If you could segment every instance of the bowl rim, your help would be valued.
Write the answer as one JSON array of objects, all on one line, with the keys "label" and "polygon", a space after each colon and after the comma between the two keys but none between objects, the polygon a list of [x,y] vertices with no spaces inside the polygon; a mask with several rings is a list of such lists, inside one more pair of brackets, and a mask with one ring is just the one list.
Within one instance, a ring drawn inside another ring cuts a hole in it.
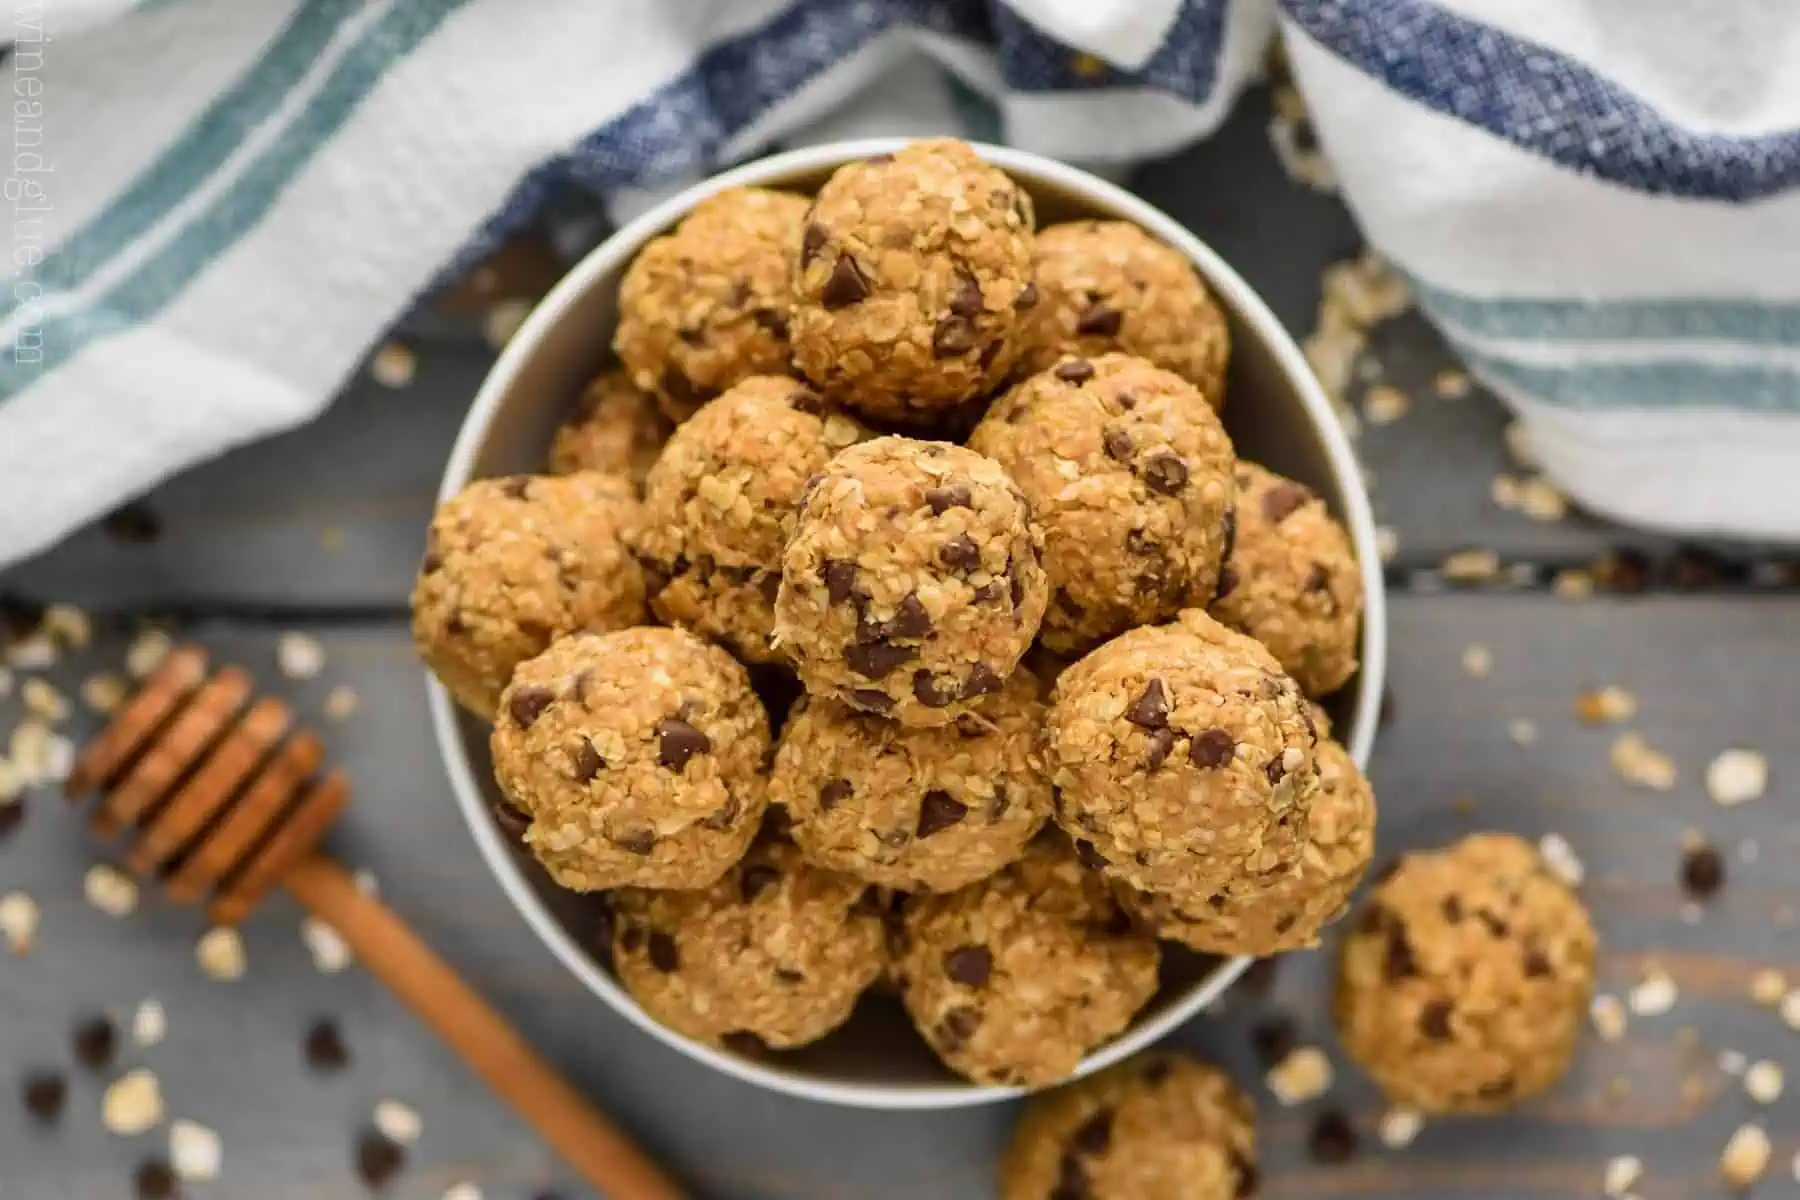
[{"label": "bowl rim", "polygon": [[[1126,190],[1080,169],[1024,150],[970,142],[982,159],[1031,181],[1049,184],[1137,224],[1189,257],[1211,288],[1270,352],[1306,411],[1343,496],[1342,517],[1357,553],[1365,597],[1360,668],[1351,726],[1344,744],[1359,765],[1366,766],[1373,740],[1386,666],[1386,611],[1375,522],[1352,450],[1330,403],[1296,343],[1255,291],[1211,248],[1171,217]],[[620,1016],[665,1045],[730,1077],[787,1095],[848,1107],[894,1111],[945,1110],[994,1103],[1022,1095],[1028,1089],[957,1082],[924,1085],[834,1081],[729,1054],[678,1034],[649,1017],[614,978],[587,954],[540,899],[495,829],[461,737],[457,705],[427,672],[428,706],[438,747],[459,808],[489,870],[527,925],[573,975]],[[736,186],[780,186],[792,177],[895,150],[917,139],[880,137],[824,143],[763,157],[695,183],[631,220],[578,261],[538,303],[498,356],[464,418],[445,468],[437,499],[441,504],[467,485],[494,414],[543,339],[591,288],[620,273],[641,247],[706,198]],[[1187,993],[1083,1058],[1071,1079],[1083,1077],[1146,1049],[1219,999],[1255,960],[1242,956],[1228,960]]]}]

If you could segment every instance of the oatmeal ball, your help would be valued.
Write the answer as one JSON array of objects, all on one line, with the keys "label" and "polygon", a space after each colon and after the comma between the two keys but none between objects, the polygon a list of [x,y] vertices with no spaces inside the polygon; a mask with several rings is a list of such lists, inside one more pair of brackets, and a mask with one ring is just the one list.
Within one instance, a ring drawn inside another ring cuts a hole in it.
[{"label": "oatmeal ball", "polygon": [[[1262,642],[1309,695],[1322,696],[1339,689],[1358,667],[1358,642],[1363,601],[1360,571],[1347,532],[1329,513],[1323,500],[1304,486],[1251,463],[1239,461],[1237,472],[1237,532],[1209,608],[1221,622]],[[1207,607],[1207,593],[1195,591],[1192,602]]]},{"label": "oatmeal ball", "polygon": [[1124,907],[1161,937],[1211,954],[1267,956],[1317,945],[1319,930],[1342,914],[1373,856],[1377,807],[1373,791],[1343,746],[1321,735],[1314,754],[1320,782],[1309,813],[1307,842],[1297,865],[1273,880],[1253,886],[1226,886],[1202,905],[1183,907],[1164,897],[1120,886],[1120,899]]},{"label": "oatmeal ball", "polygon": [[731,387],[676,430],[645,484],[645,520],[635,545],[650,586],[652,608],[663,621],[688,627],[721,643],[749,662],[772,662],[784,659],[770,644],[783,549],[794,528],[802,487],[836,453],[869,435],[857,421],[827,409],[819,395],[803,382],[774,376],[754,376]]},{"label": "oatmeal ball", "polygon": [[785,372],[789,362],[789,281],[808,201],[794,194],[755,188],[736,188],[702,202],[669,234],[652,241],[634,260],[621,283],[615,348],[637,387],[654,394],[671,420],[682,422],[707,401],[748,376]]},{"label": "oatmeal ball", "polygon": [[792,822],[792,836],[810,860],[874,884],[909,891],[949,892],[983,878],[1018,858],[1050,815],[1050,791],[1037,743],[1044,712],[1035,678],[1020,668],[978,713],[963,714],[949,730],[920,730],[858,713],[826,698],[804,703],[783,731],[770,784],[770,801],[784,806]]},{"label": "oatmeal ball", "polygon": [[459,704],[483,718],[493,718],[498,697],[517,664],[542,652],[556,638],[576,631],[604,631],[634,626],[644,615],[644,580],[626,545],[642,515],[634,490],[626,480],[595,471],[560,477],[517,476],[476,481],[437,509],[428,531],[426,547],[411,597],[413,637],[424,661]]},{"label": "oatmeal ball", "polygon": [[1567,1070],[1593,992],[1596,937],[1587,913],[1574,891],[1549,870],[1533,846],[1509,834],[1476,834],[1437,852],[1408,854],[1366,900],[1343,947],[1336,989],[1335,1020],[1343,1047],[1393,1100],[1429,1112],[1497,1111],[1551,1087]]},{"label": "oatmeal ball", "polygon": [[862,992],[886,970],[885,929],[879,904],[865,900],[866,884],[805,863],[795,846],[765,837],[709,889],[674,891],[624,889],[614,894],[614,964],[623,984],[648,1015],[677,1032],[715,1046],[793,1048],[813,1042],[844,1023]]},{"label": "oatmeal ball", "polygon": [[1156,990],[1160,952],[1153,939],[1135,929],[1098,875],[1083,868],[1060,837],[1049,834],[1034,841],[1021,859],[979,883],[946,895],[916,894],[906,898],[896,939],[897,976],[904,1004],[923,1036],[950,1068],[975,1081],[988,1084],[1040,1086],[1069,1076],[1087,1052],[1123,1030]]},{"label": "oatmeal ball", "polygon": [[1030,501],[1045,534],[1045,565],[1054,591],[1041,636],[1051,650],[1074,654],[1131,627],[1171,618],[1195,592],[1210,596],[1229,543],[1235,491],[1233,447],[1218,418],[1190,383],[1130,355],[1108,355],[1096,359],[1070,358],[1028,379],[998,400],[972,435],[968,446],[1005,466]]},{"label": "oatmeal ball", "polygon": [[1005,1200],[1238,1200],[1257,1192],[1254,1103],[1220,1070],[1182,1054],[1163,1052],[1140,1057],[1078,1082],[1032,1098],[1027,1104],[1000,1165],[1000,1199]]},{"label": "oatmeal ball", "polygon": [[1037,235],[1033,258],[1035,278],[1041,300],[1031,315],[1032,331],[1022,364],[1028,372],[1050,368],[1065,354],[1094,357],[1115,351],[1138,356],[1191,382],[1215,409],[1223,407],[1230,338],[1226,319],[1187,258],[1130,222],[1086,220],[1050,226]]},{"label": "oatmeal ball", "polygon": [[962,447],[889,437],[866,442],[837,455],[806,494],[794,534],[785,551],[776,617],[777,642],[792,655],[808,691],[911,726],[945,725],[1000,688],[1035,637],[1049,590],[1040,561],[1043,540],[1024,497],[999,465]]},{"label": "oatmeal ball", "polygon": [[1056,685],[1046,731],[1049,764],[1057,795],[1056,820],[1076,841],[1082,859],[1128,885],[1160,895],[1191,912],[1225,889],[1248,891],[1271,885],[1301,861],[1308,838],[1308,816],[1319,785],[1309,708],[1298,687],[1258,643],[1226,629],[1198,610],[1186,610],[1172,625],[1140,627],[1108,643],[1067,670]]},{"label": "oatmeal ball", "polygon": [[606,634],[570,636],[519,667],[502,696],[491,741],[496,779],[520,824],[529,822],[522,840],[559,885],[582,892],[618,887],[703,888],[712,884],[745,853],[767,806],[763,770],[771,746],[767,718],[743,668],[727,654],[681,629],[636,628]]},{"label": "oatmeal ball", "polygon": [[806,376],[859,410],[882,420],[916,423],[996,387],[1006,377],[1022,345],[1024,316],[1037,297],[1029,279],[1033,216],[1030,198],[1003,173],[985,164],[965,142],[944,139],[916,142],[897,153],[842,166],[821,189],[806,218],[793,280],[794,361]]},{"label": "oatmeal ball", "polygon": [[653,397],[634,386],[623,370],[612,370],[596,378],[584,392],[573,415],[556,431],[551,448],[548,468],[552,474],[569,474],[586,470],[604,471],[625,477],[641,489],[672,428]]}]

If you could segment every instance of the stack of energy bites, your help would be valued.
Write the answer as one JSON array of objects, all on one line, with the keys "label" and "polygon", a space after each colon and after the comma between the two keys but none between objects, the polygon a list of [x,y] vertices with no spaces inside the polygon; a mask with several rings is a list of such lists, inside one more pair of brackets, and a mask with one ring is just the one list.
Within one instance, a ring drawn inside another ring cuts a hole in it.
[{"label": "stack of energy bites", "polygon": [[[492,757],[507,807],[495,815],[562,887],[611,893],[614,969],[645,1012],[691,1039],[759,1053],[806,1045],[843,1024],[867,988],[896,987],[920,1034],[952,1070],[979,1083],[1044,1087],[1126,1027],[1158,988],[1159,938],[1209,953],[1265,955],[1309,945],[1344,908],[1374,849],[1375,797],[1313,703],[1356,671],[1361,577],[1347,534],[1309,489],[1237,457],[1222,421],[1229,342],[1226,320],[1186,257],[1127,222],[1082,221],[1036,230],[1031,197],[964,143],[940,139],[841,167],[812,197],[743,187],[713,196],[641,253],[621,284],[616,370],[596,381],[554,443],[551,474],[479,481],[438,510],[413,598],[418,648],[458,703],[493,722]],[[1550,1031],[1539,1017],[1456,1009],[1472,970],[1488,995],[1576,990],[1582,945],[1546,880],[1492,847],[1461,864],[1461,893],[1488,896],[1459,923],[1423,906],[1440,870],[1404,869],[1353,938],[1343,985],[1346,1029],[1383,1082],[1397,1069],[1435,1096],[1498,1100],[1500,1076],[1463,1077],[1458,1051],[1503,1058]],[[1042,1101],[1005,1164],[1007,1196],[1132,1195],[1245,1196],[1255,1176],[1250,1104],[1211,1067],[1163,1056],[1121,1068]],[[768,711],[747,665],[763,680],[791,670],[805,691],[788,712]],[[1516,980],[1472,960],[1504,943],[1522,954]],[[1530,1091],[1537,1078],[1509,1067],[1506,1096]]]}]

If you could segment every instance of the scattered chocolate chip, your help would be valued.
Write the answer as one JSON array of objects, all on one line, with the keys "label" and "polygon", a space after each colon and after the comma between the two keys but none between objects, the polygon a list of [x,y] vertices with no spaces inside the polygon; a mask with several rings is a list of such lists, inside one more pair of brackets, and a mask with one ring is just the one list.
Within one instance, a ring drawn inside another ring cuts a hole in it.
[{"label": "scattered chocolate chip", "polygon": [[74,1056],[79,1063],[91,1070],[100,1070],[110,1065],[114,1059],[117,1045],[116,1031],[111,1021],[103,1015],[89,1018],[78,1023],[73,1031],[72,1041]]},{"label": "scattered chocolate chip", "polygon": [[1005,681],[985,662],[976,662],[970,669],[969,674],[961,689],[961,698],[968,699],[993,694],[1002,690]]},{"label": "scattered chocolate chip", "polygon": [[1190,744],[1190,760],[1197,766],[1203,768],[1219,768],[1231,762],[1235,753],[1236,741],[1225,729],[1214,728],[1195,735]]},{"label": "scattered chocolate chip", "polygon": [[818,799],[822,810],[829,811],[853,794],[853,785],[848,779],[838,778],[824,784],[819,790]]},{"label": "scattered chocolate chip", "polygon": [[1403,929],[1396,920],[1388,926],[1384,959],[1384,974],[1389,981],[1396,981],[1418,975],[1417,962]]},{"label": "scattered chocolate chip", "polygon": [[698,384],[677,367],[671,364],[665,367],[659,378],[659,387],[672,400],[685,408],[697,408],[720,395],[719,389]]},{"label": "scattered chocolate chip", "polygon": [[851,689],[846,695],[850,706],[881,715],[891,712],[895,701],[884,692],[872,689]]},{"label": "scattered chocolate chip", "polygon": [[1265,766],[1265,777],[1271,785],[1278,785],[1287,774],[1283,753],[1276,753]]},{"label": "scattered chocolate chip", "polygon": [[827,589],[828,599],[831,604],[836,605],[850,600],[854,594],[858,576],[857,568],[854,563],[842,560],[828,560],[821,570],[822,579]]},{"label": "scattered chocolate chip", "polygon": [[976,603],[985,604],[997,602],[1005,593],[1005,589],[998,580],[993,580],[976,589],[972,598]]},{"label": "scattered chocolate chip", "polygon": [[788,986],[793,986],[805,981],[805,976],[803,972],[785,967],[777,967],[773,973],[774,977],[778,982]]},{"label": "scattered chocolate chip", "polygon": [[1236,588],[1238,581],[1237,573],[1229,566],[1222,566],[1219,572],[1214,595],[1215,601],[1228,597]]},{"label": "scattered chocolate chip", "polygon": [[[1012,571],[1009,566],[1008,574],[1011,605],[1016,610],[1021,609],[1023,600],[1025,587],[1023,578],[1017,573]],[[1073,607],[1072,601],[1068,606]]]},{"label": "scattered chocolate chip", "polygon": [[508,704],[509,713],[513,721],[522,728],[529,728],[556,697],[549,689],[533,685],[523,685],[513,689]]},{"label": "scattered chocolate chip", "polygon": [[989,823],[997,822],[1004,816],[1009,806],[1009,800],[1007,791],[1004,785],[996,784],[994,794],[990,799],[985,810],[985,816]]},{"label": "scattered chocolate chip", "polygon": [[1101,855],[1092,843],[1084,839],[1077,839],[1074,844],[1078,860],[1086,867],[1090,869],[1098,870],[1108,865],[1108,860]]},{"label": "scattered chocolate chip", "polygon": [[656,725],[660,765],[679,772],[694,755],[707,752],[711,749],[710,739],[701,731],[687,721],[677,718],[665,718]]},{"label": "scattered chocolate chip", "polygon": [[697,326],[680,328],[677,333],[678,338],[685,344],[695,347],[703,346],[706,341],[704,328]]},{"label": "scattered chocolate chip", "polygon": [[965,1005],[947,1011],[936,1028],[936,1037],[941,1050],[953,1053],[963,1048],[981,1025],[981,1012]]},{"label": "scattered chocolate chip", "polygon": [[934,676],[929,670],[921,669],[914,672],[913,689],[915,697],[924,707],[936,709],[946,707],[958,698],[959,692],[954,678],[950,676]]},{"label": "scattered chocolate chip", "polygon": [[159,539],[162,532],[160,520],[150,508],[141,503],[129,503],[114,510],[102,518],[101,525],[103,531],[115,540],[128,544],[148,544]]},{"label": "scattered chocolate chip", "polygon": [[1235,505],[1226,511],[1221,521],[1221,561],[1228,560],[1235,548],[1237,532],[1237,523],[1236,510]]},{"label": "scattered chocolate chip", "polygon": [[1061,362],[1053,370],[1054,377],[1060,381],[1076,385],[1086,382],[1095,376],[1095,369],[1087,359],[1075,358]]},{"label": "scattered chocolate chip", "polygon": [[795,411],[805,415],[822,415],[826,410],[826,402],[818,393],[809,388],[797,385],[788,395],[789,406]]},{"label": "scattered chocolate chip", "polygon": [[954,315],[945,318],[937,324],[933,332],[932,345],[934,357],[940,360],[960,356],[974,349],[978,341],[976,330],[973,324],[966,318]]},{"label": "scattered chocolate chip", "polygon": [[1122,326],[1123,315],[1119,310],[1095,303],[1078,317],[1075,329],[1076,333],[1083,336],[1114,337],[1118,335]]},{"label": "scattered chocolate chip", "polygon": [[916,594],[908,594],[896,607],[895,616],[889,621],[884,623],[883,636],[914,639],[923,638],[933,630],[930,615]]},{"label": "scattered chocolate chip", "polygon": [[703,828],[716,832],[730,829],[736,822],[742,810],[741,802],[733,795],[727,799],[723,805],[700,822]]},{"label": "scattered chocolate chip", "polygon": [[1310,593],[1316,593],[1328,590],[1330,581],[1330,571],[1322,564],[1315,562],[1310,568],[1307,575],[1302,583],[1303,590]]},{"label": "scattered chocolate chip", "polygon": [[846,648],[843,655],[844,662],[852,671],[866,679],[875,680],[883,679],[901,666],[917,657],[917,648],[897,644],[883,640],[864,644],[854,644]]},{"label": "scattered chocolate chip", "polygon": [[21,826],[26,812],[27,799],[22,795],[9,802],[0,802],[0,842],[4,841]]},{"label": "scattered chocolate chip", "polygon": [[329,1018],[317,1019],[308,1029],[303,1042],[304,1061],[311,1070],[322,1072],[333,1072],[348,1066],[350,1055],[337,1024]]},{"label": "scattered chocolate chip", "polygon": [[1463,918],[1464,914],[1460,898],[1454,895],[1448,895],[1442,899],[1440,906],[1441,911],[1446,921],[1452,924],[1460,923]]},{"label": "scattered chocolate chip", "polygon": [[1133,444],[1129,432],[1121,427],[1113,426],[1105,429],[1102,434],[1102,445],[1107,456],[1119,462],[1129,462],[1132,454]]},{"label": "scattered chocolate chip", "polygon": [[1484,908],[1476,912],[1477,917],[1484,925],[1495,939],[1504,939],[1509,935],[1510,931],[1508,924]]},{"label": "scattered chocolate chip", "polygon": [[1340,1110],[1334,1108],[1320,1111],[1315,1118],[1308,1139],[1308,1149],[1313,1160],[1324,1165],[1340,1165],[1351,1160],[1357,1151],[1358,1139],[1355,1129],[1348,1117]]},{"label": "scattered chocolate chip", "polygon": [[980,315],[983,310],[983,295],[977,279],[966,270],[959,269],[957,273],[956,286],[952,293],[948,306],[951,313],[957,316],[971,320]]},{"label": "scattered chocolate chip", "polygon": [[1272,524],[1278,524],[1312,499],[1312,493],[1306,488],[1290,481],[1284,481],[1272,487],[1263,497],[1263,512],[1266,520]]},{"label": "scattered chocolate chip", "polygon": [[641,856],[648,856],[654,849],[656,837],[652,830],[640,830],[623,834],[612,839],[615,845],[625,852]]},{"label": "scattered chocolate chip", "polygon": [[727,1048],[737,1053],[752,1056],[760,1055],[767,1052],[766,1043],[757,1035],[748,1031],[732,1031],[721,1036],[721,1043]]},{"label": "scattered chocolate chip", "polygon": [[571,755],[571,776],[578,782],[586,783],[592,781],[607,765],[588,739],[582,738],[577,743]]},{"label": "scattered chocolate chip", "polygon": [[628,953],[634,953],[642,946],[644,939],[643,929],[633,925],[626,925],[620,933],[619,942],[622,949]]},{"label": "scattered chocolate chip", "polygon": [[668,933],[658,930],[652,930],[648,937],[646,947],[647,955],[653,968],[664,973],[672,973],[679,968],[679,953],[675,940]]},{"label": "scattered chocolate chip", "polygon": [[1234,1148],[1230,1153],[1231,1163],[1237,1178],[1234,1200],[1245,1200],[1256,1195],[1260,1186],[1260,1174],[1258,1168]]},{"label": "scattered chocolate chip", "polygon": [[867,298],[870,292],[868,283],[856,261],[849,254],[840,254],[819,296],[820,305],[827,310],[837,310],[854,305]]},{"label": "scattered chocolate chip", "polygon": [[960,571],[970,571],[980,568],[982,560],[980,545],[967,533],[958,535],[944,543],[940,550],[940,559],[947,568]]},{"label": "scattered chocolate chip", "polygon": [[1071,1150],[1083,1156],[1091,1157],[1104,1155],[1110,1149],[1114,1116],[1113,1109],[1101,1108],[1085,1121],[1071,1134],[1069,1144]]},{"label": "scattered chocolate chip", "polygon": [[66,1102],[67,1092],[66,1082],[60,1074],[40,1070],[27,1075],[22,1084],[22,1101],[28,1113],[40,1124],[52,1124],[60,1119]]},{"label": "scattered chocolate chip", "polygon": [[362,1135],[356,1148],[356,1168],[365,1185],[371,1190],[379,1191],[387,1186],[404,1166],[406,1156],[404,1148],[376,1130],[369,1130]]},{"label": "scattered chocolate chip", "polygon": [[180,1194],[179,1181],[168,1161],[158,1158],[144,1160],[137,1168],[133,1177],[136,1194],[139,1200],[172,1200]]},{"label": "scattered chocolate chip", "polygon": [[1181,458],[1172,452],[1162,452],[1150,458],[1143,466],[1143,473],[1146,485],[1151,491],[1164,495],[1177,495],[1186,485],[1189,478],[1188,468]]},{"label": "scattered chocolate chip", "polygon": [[1158,1057],[1149,1060],[1144,1064],[1142,1077],[1145,1084],[1152,1087],[1158,1086],[1167,1080],[1173,1071],[1170,1059]]},{"label": "scattered chocolate chip", "polygon": [[1257,1022],[1252,1028],[1251,1037],[1253,1051],[1265,1071],[1275,1069],[1299,1044],[1298,1028],[1293,1018],[1285,1014],[1277,1013]]},{"label": "scattered chocolate chip", "polygon": [[1523,953],[1523,970],[1527,977],[1536,978],[1549,977],[1553,972],[1552,964],[1540,947],[1527,945]]},{"label": "scattered chocolate chip", "polygon": [[780,872],[771,865],[760,863],[754,863],[743,867],[740,877],[740,893],[744,903],[751,903],[763,891],[779,882]]},{"label": "scattered chocolate chip", "polygon": [[1449,1001],[1440,999],[1428,1002],[1421,1010],[1418,1023],[1421,1034],[1431,1040],[1447,1040],[1452,1036],[1451,1021],[1453,1006]]},{"label": "scattered chocolate chip", "polygon": [[1169,710],[1165,686],[1161,678],[1152,678],[1125,714],[1128,721],[1143,728],[1153,729],[1166,727]]},{"label": "scattered chocolate chip", "polygon": [[532,478],[527,475],[518,475],[505,478],[500,483],[500,489],[505,496],[520,500],[529,500]]},{"label": "scattered chocolate chip", "polygon": [[778,339],[785,340],[789,337],[789,323],[786,314],[772,308],[760,307],[750,311],[750,318],[760,327]]},{"label": "scattered chocolate chip", "polygon": [[1500,1100],[1505,1099],[1512,1095],[1517,1082],[1510,1076],[1502,1076],[1501,1078],[1482,1084],[1478,1090],[1478,1095],[1484,1100]]},{"label": "scattered chocolate chip", "polygon": [[1710,845],[1699,845],[1686,851],[1681,864],[1680,879],[1683,888],[1692,898],[1707,899],[1717,893],[1726,882],[1726,869],[1724,859],[1718,850]]},{"label": "scattered chocolate chip", "polygon": [[1146,761],[1146,770],[1155,771],[1165,763],[1169,756],[1176,740],[1176,733],[1166,728],[1153,730],[1148,739],[1149,749]]},{"label": "scattered chocolate chip", "polygon": [[998,338],[988,343],[983,349],[978,357],[977,364],[979,369],[984,372],[991,367],[1005,347],[1005,342],[1003,338]]},{"label": "scattered chocolate chip", "polygon": [[1034,282],[1029,282],[1021,290],[1016,297],[1013,304],[1015,311],[1025,311],[1035,306],[1039,300],[1039,292]]},{"label": "scattered chocolate chip", "polygon": [[944,956],[943,965],[946,976],[956,983],[973,988],[984,987],[990,977],[992,966],[992,954],[982,946],[966,945],[951,950]]},{"label": "scattered chocolate chip", "polygon": [[502,833],[511,841],[522,841],[532,822],[529,816],[504,800],[495,800],[490,807],[491,815]]},{"label": "scattered chocolate chip", "polygon": [[946,791],[939,789],[927,790],[923,796],[915,835],[922,839],[952,827],[961,822],[968,814],[968,806],[956,800]]}]

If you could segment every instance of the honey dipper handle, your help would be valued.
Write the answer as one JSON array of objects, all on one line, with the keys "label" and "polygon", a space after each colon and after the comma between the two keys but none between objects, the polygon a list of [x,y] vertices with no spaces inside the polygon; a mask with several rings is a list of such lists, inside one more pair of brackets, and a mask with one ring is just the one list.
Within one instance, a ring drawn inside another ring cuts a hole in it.
[{"label": "honey dipper handle", "polygon": [[343,867],[319,854],[308,854],[292,867],[281,881],[300,903],[339,932],[363,964],[428,1025],[590,1184],[610,1200],[683,1200],[684,1193],[551,1068],[525,1041],[387,907],[361,891]]}]

